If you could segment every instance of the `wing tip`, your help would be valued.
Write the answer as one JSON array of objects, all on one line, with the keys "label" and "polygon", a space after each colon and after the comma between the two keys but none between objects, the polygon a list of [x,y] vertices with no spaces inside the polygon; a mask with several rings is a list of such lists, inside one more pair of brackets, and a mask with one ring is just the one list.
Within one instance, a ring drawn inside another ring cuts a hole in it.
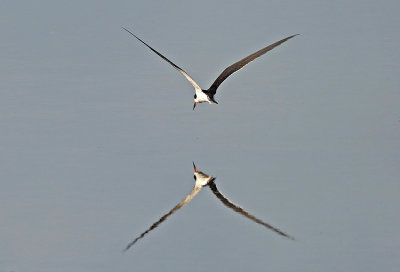
[{"label": "wing tip", "polygon": [[287,39],[290,39],[301,34],[298,34],[300,33],[296,34],[295,34],[288,37]]},{"label": "wing tip", "polygon": [[122,251],[124,253],[127,251],[137,242],[138,238],[136,238],[136,239],[127,245]]},{"label": "wing tip", "polygon": [[286,236],[289,240],[296,241],[295,237],[289,235]]}]

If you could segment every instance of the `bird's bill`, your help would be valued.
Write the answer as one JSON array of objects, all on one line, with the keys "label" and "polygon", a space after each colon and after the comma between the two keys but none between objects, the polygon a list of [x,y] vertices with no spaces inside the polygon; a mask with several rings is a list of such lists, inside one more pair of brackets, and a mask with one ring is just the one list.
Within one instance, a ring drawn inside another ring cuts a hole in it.
[{"label": "bird's bill", "polygon": [[197,172],[197,169],[193,161],[194,172]]},{"label": "bird's bill", "polygon": [[197,102],[194,102],[193,109],[194,110],[197,104]]}]

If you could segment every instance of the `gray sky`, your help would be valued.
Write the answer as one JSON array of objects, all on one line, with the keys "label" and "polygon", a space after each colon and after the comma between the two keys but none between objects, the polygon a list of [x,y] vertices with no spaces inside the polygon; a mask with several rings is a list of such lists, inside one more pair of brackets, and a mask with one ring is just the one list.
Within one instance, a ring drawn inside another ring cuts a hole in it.
[{"label": "gray sky", "polygon": [[[400,102],[399,1],[195,1],[1,1],[0,6],[0,271],[188,271],[397,271],[400,264],[399,208]],[[194,199],[127,252],[121,253],[125,246],[189,193],[194,183],[192,161],[203,171],[217,177],[217,184],[222,193],[263,220],[296,237],[296,242],[285,239],[224,207],[206,187]],[[221,85],[216,96],[219,105],[200,104],[193,113],[193,88],[180,74],[123,30],[121,26],[127,27],[186,71],[204,88],[208,88],[223,69],[234,62],[267,45],[292,34],[300,34],[234,74]]]}]

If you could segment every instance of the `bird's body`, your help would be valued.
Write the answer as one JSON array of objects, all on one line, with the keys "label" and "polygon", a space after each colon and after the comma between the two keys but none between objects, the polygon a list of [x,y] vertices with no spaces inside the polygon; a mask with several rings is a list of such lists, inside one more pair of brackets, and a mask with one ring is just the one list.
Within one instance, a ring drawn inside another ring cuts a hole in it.
[{"label": "bird's body", "polygon": [[203,90],[199,91],[196,90],[194,98],[195,103],[201,103],[206,102],[210,104],[218,104],[214,99],[213,95],[207,92],[207,90]]},{"label": "bird's body", "polygon": [[287,37],[264,48],[250,55],[231,65],[224,70],[217,78],[210,87],[209,89],[205,90],[201,89],[197,83],[182,69],[146,43],[130,31],[123,27],[123,29],[132,35],[159,56],[171,65],[187,79],[191,83],[195,90],[193,110],[198,103],[208,102],[210,104],[218,104],[214,97],[218,88],[226,78],[246,65],[257,58],[288,40],[294,37],[298,34]]}]

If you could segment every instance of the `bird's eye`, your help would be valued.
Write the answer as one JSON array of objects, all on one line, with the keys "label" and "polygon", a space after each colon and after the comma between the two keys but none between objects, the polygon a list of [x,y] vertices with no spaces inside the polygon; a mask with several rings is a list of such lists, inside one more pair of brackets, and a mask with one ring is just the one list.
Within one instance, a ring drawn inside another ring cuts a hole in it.
[{"label": "bird's eye", "polygon": [[194,99],[198,98],[197,97],[197,94],[194,94]]},{"label": "bird's eye", "polygon": [[195,174],[194,176],[193,176],[196,181],[197,179],[197,178]]}]

